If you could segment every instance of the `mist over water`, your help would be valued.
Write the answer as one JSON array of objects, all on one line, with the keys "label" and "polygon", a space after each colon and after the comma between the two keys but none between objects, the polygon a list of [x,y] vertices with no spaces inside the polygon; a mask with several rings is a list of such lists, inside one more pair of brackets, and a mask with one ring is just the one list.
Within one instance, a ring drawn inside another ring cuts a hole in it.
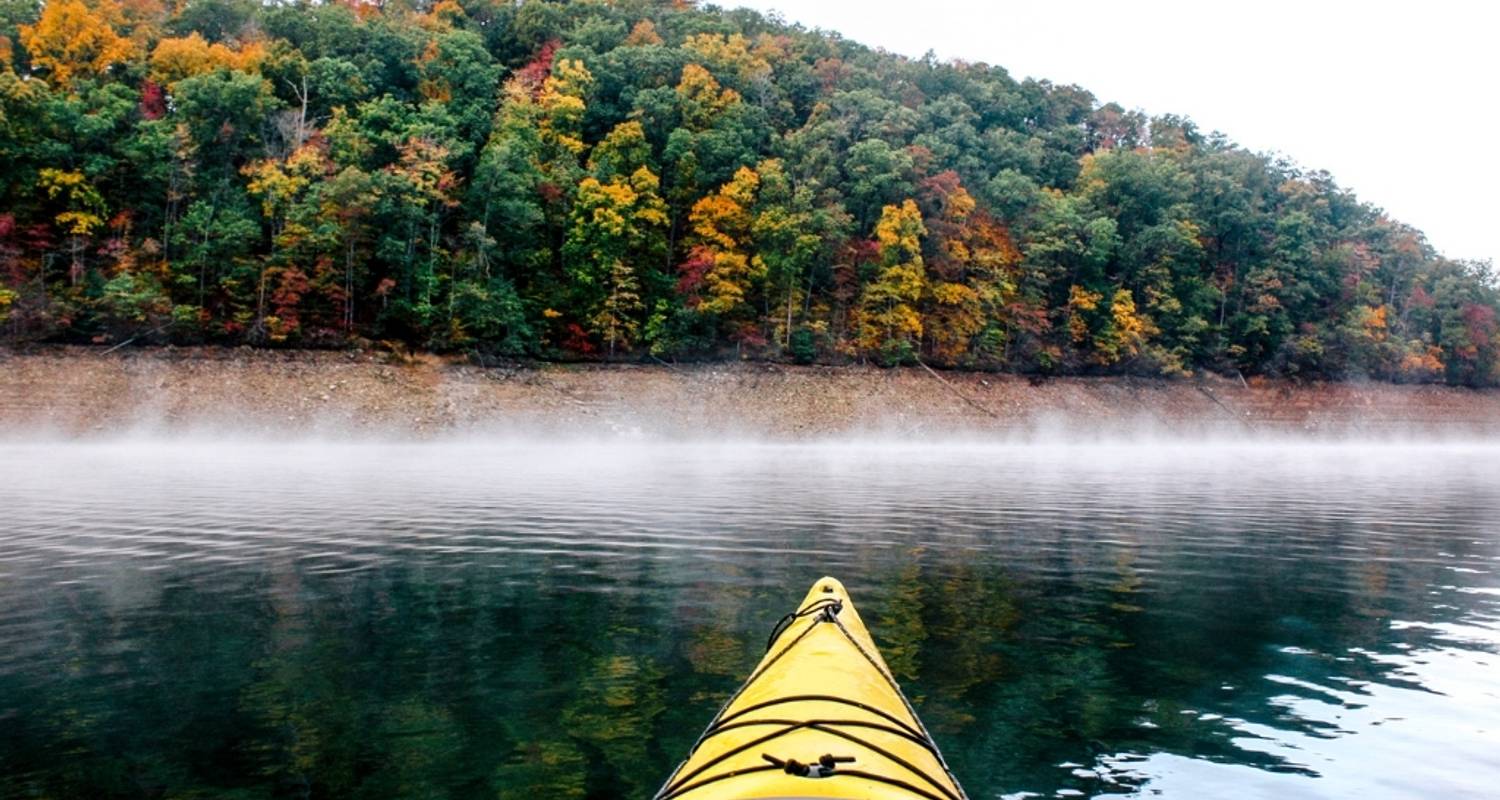
[{"label": "mist over water", "polygon": [[971,796],[1332,797],[1486,796],[1500,776],[1500,443],[1143,437],[942,441],[860,439],[789,445],[750,441],[557,440],[488,436],[420,442],[140,436],[109,439],[0,441],[0,796],[648,797],[758,658],[770,627],[822,573],[842,578],[891,664]]}]

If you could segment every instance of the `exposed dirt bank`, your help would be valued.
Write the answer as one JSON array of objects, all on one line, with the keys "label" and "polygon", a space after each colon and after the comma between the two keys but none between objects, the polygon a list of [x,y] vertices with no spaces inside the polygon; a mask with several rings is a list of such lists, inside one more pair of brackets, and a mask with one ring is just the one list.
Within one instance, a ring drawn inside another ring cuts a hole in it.
[{"label": "exposed dirt bank", "polygon": [[1500,433],[1500,391],[1368,383],[1306,384],[1214,378],[1170,381],[1120,378],[1058,378],[1036,381],[1020,376],[854,367],[792,367],[753,363],[680,366],[543,366],[489,369],[431,356],[403,359],[383,353],[284,352],[210,348],[119,350],[60,347],[23,351],[0,350],[0,433],[17,434],[213,428],[261,434],[354,433],[437,434],[489,429],[589,435],[624,434],[802,437],[857,433],[933,436],[1060,430],[1088,436],[1136,430],[1390,434],[1408,432],[1451,434]]}]

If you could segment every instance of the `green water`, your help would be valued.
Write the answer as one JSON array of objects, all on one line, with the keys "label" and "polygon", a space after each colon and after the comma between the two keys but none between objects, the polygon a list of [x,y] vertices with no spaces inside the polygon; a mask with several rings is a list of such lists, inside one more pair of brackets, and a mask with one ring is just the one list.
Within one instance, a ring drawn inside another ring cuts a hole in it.
[{"label": "green water", "polygon": [[769,628],[825,572],[845,581],[886,657],[971,797],[1130,795],[1153,797],[1485,797],[1500,777],[1500,447],[1384,445],[771,445],[443,443],[417,445],[154,442],[0,444],[0,797],[648,798],[761,654]]}]

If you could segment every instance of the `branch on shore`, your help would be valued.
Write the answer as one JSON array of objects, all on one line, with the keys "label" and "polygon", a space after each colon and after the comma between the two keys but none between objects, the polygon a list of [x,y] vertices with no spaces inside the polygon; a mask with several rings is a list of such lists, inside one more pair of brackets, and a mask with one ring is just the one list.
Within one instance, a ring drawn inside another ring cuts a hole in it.
[{"label": "branch on shore", "polygon": [[152,336],[162,332],[173,324],[173,320],[166,323],[142,334],[136,334],[119,343],[108,348],[101,353],[101,355],[108,355],[132,343],[142,336]]},{"label": "branch on shore", "polygon": [[[1197,390],[1211,400],[1219,407],[1245,427],[1250,430],[1255,430],[1256,426],[1251,421],[1236,413],[1225,404],[1205,386],[1197,385]],[[1243,384],[1243,376],[1241,380]]]},{"label": "branch on shore", "polygon": [[1003,419],[998,413],[968,396],[955,385],[943,377],[919,358],[916,358],[916,363],[920,366],[929,374],[940,382],[956,396],[972,407],[997,420]]}]

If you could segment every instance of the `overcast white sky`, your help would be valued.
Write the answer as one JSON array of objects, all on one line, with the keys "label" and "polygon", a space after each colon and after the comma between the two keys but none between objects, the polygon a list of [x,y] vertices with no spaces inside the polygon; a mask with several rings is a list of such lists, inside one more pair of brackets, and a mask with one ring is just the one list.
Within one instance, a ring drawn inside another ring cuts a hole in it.
[{"label": "overcast white sky", "polygon": [[932,49],[939,57],[1000,64],[1018,79],[1028,76],[1081,85],[1100,99],[1155,114],[1174,113],[1190,117],[1205,131],[1219,130],[1252,150],[1281,152],[1309,169],[1325,169],[1362,198],[1426,232],[1437,249],[1454,258],[1500,259],[1500,70],[1500,5],[1488,0],[1429,0],[1349,2],[1329,0],[1261,0],[1251,3],[1181,0],[1130,3],[1075,0],[717,0],[723,5],[778,12],[789,21],[840,32],[849,39],[915,57]]}]

